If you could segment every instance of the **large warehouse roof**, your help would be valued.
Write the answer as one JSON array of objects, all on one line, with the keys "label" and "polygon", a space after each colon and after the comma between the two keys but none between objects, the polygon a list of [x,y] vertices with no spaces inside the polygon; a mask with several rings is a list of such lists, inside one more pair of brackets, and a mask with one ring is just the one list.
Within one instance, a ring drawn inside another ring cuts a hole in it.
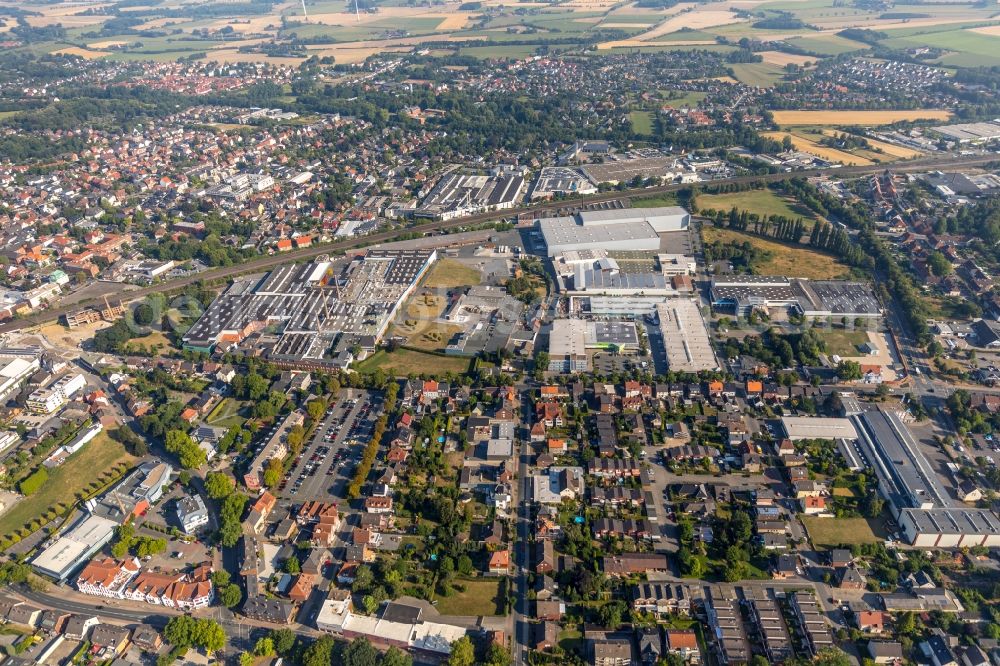
[{"label": "large warehouse roof", "polygon": [[787,436],[792,440],[805,439],[857,439],[857,430],[848,418],[798,417],[786,416],[782,418],[782,424]]},{"label": "large warehouse roof", "polygon": [[567,251],[599,249],[610,250],[640,250],[657,251],[660,244],[659,234],[687,229],[691,217],[684,209],[677,207],[659,207],[642,209],[617,209],[586,211],[570,216],[542,218],[537,221],[538,227],[545,241],[550,257]]},{"label": "large warehouse roof", "polygon": [[680,372],[696,372],[716,369],[718,364],[704,320],[698,306],[694,301],[686,299],[670,299],[665,303],[657,304],[656,308],[660,321],[660,329],[669,369]]},{"label": "large warehouse roof", "polygon": [[40,572],[62,581],[75,568],[112,538],[117,522],[94,515],[90,515],[63,534],[53,543],[42,551],[31,563]]}]

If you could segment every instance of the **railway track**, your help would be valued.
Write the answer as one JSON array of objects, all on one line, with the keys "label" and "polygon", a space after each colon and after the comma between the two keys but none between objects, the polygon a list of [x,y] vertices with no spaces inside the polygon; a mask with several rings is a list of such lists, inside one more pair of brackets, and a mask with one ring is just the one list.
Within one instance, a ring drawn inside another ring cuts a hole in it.
[{"label": "railway track", "polygon": [[[476,214],[446,221],[433,221],[398,230],[381,232],[354,239],[333,242],[275,255],[258,257],[237,265],[213,269],[155,285],[125,292],[118,297],[124,302],[133,302],[154,294],[171,293],[198,282],[214,282],[270,269],[282,265],[315,258],[331,252],[348,251],[392,241],[405,233],[431,234],[519,216],[524,213],[542,213],[572,206],[589,205],[636,197],[645,198],[678,191],[690,187],[690,184],[669,184],[655,187],[629,189],[584,196],[565,201]],[[877,173],[890,169],[895,172],[923,171],[960,167],[975,167],[1000,160],[999,155],[928,158],[901,163],[796,171],[707,181],[709,185],[730,184],[767,183],[825,175],[858,176]],[[58,307],[0,324],[0,333],[16,331],[57,320],[61,316],[87,306],[100,303],[100,299],[94,298],[63,307]],[[442,239],[442,246],[450,245]]]}]

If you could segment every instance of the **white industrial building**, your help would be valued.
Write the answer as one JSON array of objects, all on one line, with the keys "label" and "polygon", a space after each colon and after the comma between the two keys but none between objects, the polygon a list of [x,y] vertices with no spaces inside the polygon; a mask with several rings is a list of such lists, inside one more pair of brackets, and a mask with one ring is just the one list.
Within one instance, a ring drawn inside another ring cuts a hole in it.
[{"label": "white industrial building", "polygon": [[550,335],[549,358],[549,371],[564,373],[588,371],[589,367],[588,357],[585,344],[587,321],[572,319],[558,319],[553,321]]},{"label": "white industrial building", "polygon": [[783,416],[781,420],[786,436],[793,441],[805,439],[857,439],[857,432],[852,422],[848,418],[806,417]]},{"label": "white industrial building", "polygon": [[537,220],[537,226],[544,240],[550,257],[572,251],[591,250],[622,251],[657,251],[660,245],[659,234],[686,230],[690,223],[690,214],[681,207],[657,207],[652,208],[585,211],[569,216],[550,217]]},{"label": "white industrial building", "polygon": [[979,546],[992,547],[1000,547],[1000,519],[991,511],[984,509],[954,508],[934,508],[930,509],[903,509],[899,517],[899,524],[908,542],[917,547],[926,548],[953,548]]},{"label": "white industrial building", "polygon": [[41,368],[38,356],[29,359],[18,357],[3,360],[0,369],[0,403],[6,402],[10,398],[18,391],[23,383],[33,374]]},{"label": "white industrial building", "polygon": [[630,321],[612,320],[593,321],[576,319],[561,319],[553,321],[549,350],[549,372],[577,372],[589,370],[589,361],[588,350],[612,349],[621,350],[636,350],[639,346],[638,332],[634,323]]},{"label": "white industrial building", "polygon": [[60,581],[65,580],[75,569],[86,561],[102,547],[110,541],[118,524],[114,521],[96,515],[88,514],[83,517],[39,553],[32,561],[32,565],[39,573]]},{"label": "white industrial building", "polygon": [[717,369],[719,366],[704,319],[697,303],[690,299],[670,299],[655,306],[669,370],[695,373],[700,371]]}]

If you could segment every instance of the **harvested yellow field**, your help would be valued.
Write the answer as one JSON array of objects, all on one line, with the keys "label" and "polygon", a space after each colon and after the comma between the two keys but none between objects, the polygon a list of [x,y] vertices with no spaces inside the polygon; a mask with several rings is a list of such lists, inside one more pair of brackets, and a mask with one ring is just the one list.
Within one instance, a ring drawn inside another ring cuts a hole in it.
[{"label": "harvested yellow field", "polygon": [[437,29],[444,31],[461,29],[465,27],[469,17],[467,14],[454,14],[447,17],[438,25]]},{"label": "harvested yellow field", "polygon": [[97,59],[111,54],[107,51],[91,50],[75,47],[67,47],[51,52],[55,55],[77,56],[86,59]]},{"label": "harvested yellow field", "polygon": [[96,42],[87,44],[88,48],[93,49],[106,49],[116,47],[125,46],[130,42],[117,40]]},{"label": "harvested yellow field", "polygon": [[78,14],[89,9],[102,9],[108,7],[112,3],[95,3],[86,5],[74,4],[50,5],[42,6],[37,9],[42,15],[47,17],[68,16]]},{"label": "harvested yellow field", "polygon": [[270,56],[259,53],[242,53],[234,49],[216,49],[208,52],[204,60],[226,64],[227,63],[266,63],[276,65],[281,65],[298,66],[304,58]]},{"label": "harvested yellow field", "polygon": [[637,38],[646,41],[687,28],[698,30],[741,22],[745,20],[732,11],[725,10],[695,9],[690,11],[678,13],[657,25],[649,31],[638,36]]},{"label": "harvested yellow field", "polygon": [[817,144],[804,138],[785,132],[765,132],[760,135],[779,141],[783,141],[785,137],[790,137],[793,145],[796,150],[814,155],[822,159],[847,165],[856,166],[864,166],[874,164],[870,160],[852,155],[852,154]]},{"label": "harvested yellow field", "polygon": [[[903,159],[910,159],[922,156],[922,152],[909,148],[880,141],[867,137],[863,137],[872,147],[881,150],[885,155]],[[844,135],[849,133],[826,129],[822,131],[824,135],[829,136]]]},{"label": "harvested yellow field", "polygon": [[89,26],[104,22],[108,17],[100,15],[65,15],[63,16],[30,16],[26,17],[26,21],[33,27],[48,27],[56,25],[60,25],[66,28],[83,27]]},{"label": "harvested yellow field", "polygon": [[986,26],[975,28],[968,29],[972,32],[990,36],[996,36],[1000,37],[1000,25],[992,25],[990,26]]},{"label": "harvested yellow field", "polygon": [[250,32],[257,33],[279,28],[281,24],[280,19],[274,16],[258,16],[260,17],[242,18],[237,20],[229,19],[222,19],[211,23],[206,26],[209,30],[217,30],[227,27],[232,28],[233,31],[241,34]]},{"label": "harvested yellow field", "polygon": [[357,42],[350,45],[339,45],[322,49],[314,53],[320,57],[333,56],[338,63],[353,64],[364,62],[368,57],[381,53],[402,53],[411,51],[413,47],[405,46],[367,46]]},{"label": "harvested yellow field", "polygon": [[152,30],[161,28],[177,24],[184,21],[181,19],[165,17],[151,19],[135,27],[137,31]]},{"label": "harvested yellow field", "polygon": [[886,125],[901,121],[934,120],[947,120],[951,118],[951,112],[940,109],[920,109],[916,110],[875,110],[871,111],[839,110],[820,111],[806,110],[795,111],[783,110],[773,112],[774,119],[777,124],[782,126],[805,125]]},{"label": "harvested yellow field", "polygon": [[763,57],[763,62],[783,67],[790,64],[802,66],[808,63],[814,63],[819,59],[814,57],[790,54],[777,51],[763,51],[758,54]]}]

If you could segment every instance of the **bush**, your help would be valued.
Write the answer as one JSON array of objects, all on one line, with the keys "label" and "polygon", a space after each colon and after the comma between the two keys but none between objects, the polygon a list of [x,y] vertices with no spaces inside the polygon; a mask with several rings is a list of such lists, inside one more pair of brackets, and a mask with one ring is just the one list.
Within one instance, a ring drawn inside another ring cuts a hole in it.
[{"label": "bush", "polygon": [[48,474],[46,468],[42,467],[21,481],[18,486],[20,491],[23,495],[28,496],[38,491],[48,479]]}]

